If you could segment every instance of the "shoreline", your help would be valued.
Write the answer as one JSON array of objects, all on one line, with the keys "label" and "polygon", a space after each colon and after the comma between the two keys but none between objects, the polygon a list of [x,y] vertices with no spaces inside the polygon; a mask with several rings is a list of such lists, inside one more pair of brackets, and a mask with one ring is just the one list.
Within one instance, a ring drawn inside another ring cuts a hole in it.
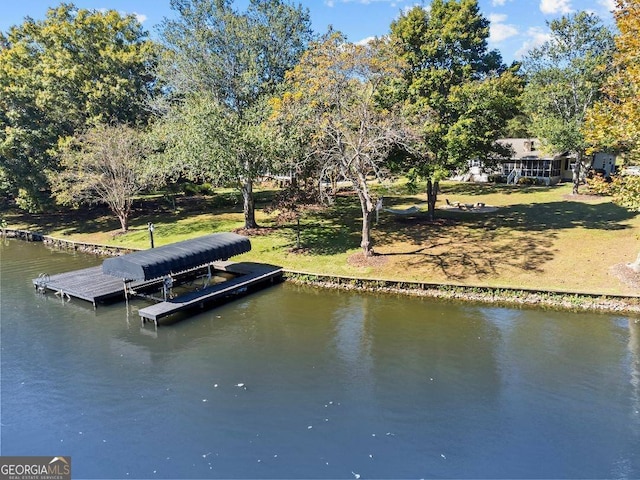
[{"label": "shoreline", "polygon": [[577,312],[587,312],[629,315],[639,317],[636,322],[640,321],[640,297],[537,290],[518,288],[459,285],[433,284],[426,282],[415,282],[344,277],[332,275],[289,271],[285,269],[285,279],[295,284],[327,289],[411,296],[498,306],[538,308]]},{"label": "shoreline", "polygon": [[[361,278],[288,270],[284,267],[284,276],[286,280],[298,285],[305,285],[324,289],[375,293],[410,296],[517,308],[524,307],[579,312],[589,312],[630,315],[639,317],[636,322],[640,321],[640,296],[632,296],[588,293],[505,287],[493,287],[480,285],[440,284],[425,282]],[[6,228],[1,231],[2,237],[31,241],[41,241],[46,245],[61,249],[72,250],[102,256],[114,256],[135,251],[139,249],[96,244],[60,239],[36,232]]]}]

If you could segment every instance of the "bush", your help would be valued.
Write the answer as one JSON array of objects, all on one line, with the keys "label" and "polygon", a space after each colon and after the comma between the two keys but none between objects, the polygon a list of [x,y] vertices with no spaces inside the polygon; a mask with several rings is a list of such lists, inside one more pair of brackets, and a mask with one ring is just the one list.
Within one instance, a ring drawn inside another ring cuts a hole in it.
[{"label": "bush", "polygon": [[606,178],[602,175],[597,175],[597,174],[587,179],[587,185],[591,193],[597,195],[611,195],[611,180]]},{"label": "bush", "polygon": [[610,188],[616,203],[632,211],[640,211],[640,177],[636,176],[616,176],[613,180]]},{"label": "bush", "polygon": [[528,186],[537,185],[537,179],[530,177],[520,177],[517,182],[518,185]]},{"label": "bush", "polygon": [[213,194],[213,187],[208,183],[198,184],[190,183],[186,183],[183,188],[185,193],[191,195],[209,195]]}]

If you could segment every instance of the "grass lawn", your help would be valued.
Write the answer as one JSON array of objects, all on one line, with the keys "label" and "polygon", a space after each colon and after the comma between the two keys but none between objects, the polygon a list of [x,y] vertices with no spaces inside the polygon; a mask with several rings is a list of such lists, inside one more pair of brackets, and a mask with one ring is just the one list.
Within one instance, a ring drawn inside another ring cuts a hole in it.
[{"label": "grass lawn", "polygon": [[[611,270],[613,266],[635,260],[639,250],[640,216],[615,205],[606,198],[585,196],[571,197],[571,184],[549,187],[532,187],[443,183],[439,197],[439,207],[445,206],[445,199],[467,203],[479,202],[498,207],[496,211],[483,213],[438,209],[436,222],[429,222],[425,211],[409,217],[382,211],[373,236],[376,254],[369,262],[359,256],[361,218],[357,198],[347,195],[338,197],[335,207],[306,214],[301,223],[301,251],[294,251],[296,232],[294,225],[279,226],[263,210],[273,192],[265,189],[257,193],[257,220],[263,227],[271,227],[264,234],[251,236],[253,251],[235,259],[257,261],[279,265],[291,270],[360,277],[468,285],[480,285],[609,294],[638,294],[637,288],[622,282]],[[34,230],[58,237],[93,243],[145,248],[149,246],[147,222],[154,222],[156,246],[219,231],[229,231],[243,227],[242,204],[226,191],[210,197],[179,198],[176,210],[160,199],[149,199],[139,202],[128,234],[118,234],[118,221],[102,208],[77,212],[35,216],[13,213],[3,214],[9,227]],[[426,196],[405,194],[399,185],[394,191],[385,191],[385,206],[401,209],[414,205],[424,207]]]}]

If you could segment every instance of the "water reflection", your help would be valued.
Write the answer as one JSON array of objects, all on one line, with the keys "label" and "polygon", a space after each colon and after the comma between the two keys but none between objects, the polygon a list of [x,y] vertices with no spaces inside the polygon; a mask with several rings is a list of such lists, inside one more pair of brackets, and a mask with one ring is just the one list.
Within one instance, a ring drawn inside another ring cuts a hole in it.
[{"label": "water reflection", "polygon": [[283,478],[354,478],[353,471],[363,478],[481,477],[485,478],[640,477],[640,325],[626,317],[479,307],[419,299],[323,291],[283,284],[158,329],[142,326],[136,311],[144,302],[93,307],[35,293],[29,281],[40,273],[81,268],[99,259],[52,253],[38,246],[11,242],[2,245],[1,307],[2,351],[2,454],[37,455],[62,448],[74,458],[74,474],[80,478]]},{"label": "water reflection", "polygon": [[628,349],[630,356],[630,383],[632,387],[633,408],[632,415],[639,427],[640,425],[640,321],[637,319],[628,319],[629,335]]}]

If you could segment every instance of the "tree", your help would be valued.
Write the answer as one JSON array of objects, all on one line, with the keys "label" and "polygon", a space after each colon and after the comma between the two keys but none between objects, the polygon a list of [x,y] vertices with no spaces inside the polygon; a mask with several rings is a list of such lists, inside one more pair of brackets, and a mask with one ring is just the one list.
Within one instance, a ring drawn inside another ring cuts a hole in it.
[{"label": "tree", "polygon": [[118,218],[123,232],[128,230],[130,215],[134,197],[150,185],[152,177],[147,161],[147,155],[142,134],[131,128],[123,125],[115,126],[98,125],[66,142],[61,154],[61,163],[64,169],[52,179],[53,192],[60,203],[67,204],[90,203],[105,203]]},{"label": "tree", "polygon": [[[175,159],[188,168],[192,177],[205,178],[221,183],[233,183],[240,191],[243,197],[245,228],[255,228],[253,185],[256,179],[266,173],[270,154],[264,124],[269,114],[267,101],[284,79],[285,72],[294,66],[311,38],[310,20],[307,11],[278,0],[251,0],[245,13],[233,10],[231,0],[172,0],[171,5],[180,15],[177,20],[164,20],[161,31],[166,50],[157,73],[167,85],[169,107],[164,110],[165,119],[159,124],[162,130],[160,136],[166,147],[166,158]],[[168,124],[181,132],[179,137],[165,129]]]},{"label": "tree", "polygon": [[541,46],[530,51],[523,61],[523,67],[527,77],[527,83],[524,96],[524,104],[532,119],[532,132],[542,139],[547,148],[556,151],[573,151],[577,157],[573,170],[573,194],[578,193],[585,151],[589,145],[583,133],[586,112],[601,96],[601,89],[611,65],[611,57],[613,53],[613,37],[610,29],[603,25],[596,15],[580,11],[549,23],[551,38]]},{"label": "tree", "polygon": [[[614,203],[623,207],[632,212],[640,212],[640,176],[620,174],[605,179],[603,176],[594,176],[588,180],[588,184],[591,191],[600,195],[611,195]],[[627,266],[640,274],[640,253],[634,263],[628,263]]]},{"label": "tree", "polygon": [[385,105],[387,100],[381,96],[393,81],[398,79],[401,73],[397,58],[386,42],[380,40],[364,45],[348,44],[340,34],[334,34],[322,42],[315,43],[302,57],[299,64],[287,75],[287,92],[274,104],[279,120],[302,124],[309,130],[308,155],[317,158],[325,168],[338,170],[342,176],[351,182],[359,200],[362,214],[361,247],[365,256],[374,254],[371,236],[371,225],[375,210],[376,200],[370,188],[370,177],[384,178],[385,165],[392,149],[398,146],[411,150],[411,144],[417,140],[414,129],[408,122],[400,109],[400,104]]},{"label": "tree", "polygon": [[46,201],[43,195],[48,189],[46,171],[58,171],[56,152],[59,141],[98,122],[111,122],[144,124],[149,115],[144,103],[153,85],[152,79],[147,72],[154,59],[154,47],[134,15],[123,16],[114,10],[103,12],[78,9],[71,4],[62,3],[58,8],[48,10],[45,20],[36,22],[28,17],[21,26],[12,27],[6,36],[0,34],[0,169],[11,184],[11,191],[35,209]]},{"label": "tree", "polygon": [[431,217],[433,217],[439,178],[466,163],[470,158],[487,158],[505,152],[496,142],[508,121],[518,113],[522,81],[517,74],[517,66],[507,70],[497,51],[488,51],[489,21],[480,14],[477,0],[434,0],[429,9],[419,6],[414,7],[391,24],[391,36],[400,46],[400,54],[405,62],[405,90],[401,94],[412,106],[413,110],[428,118],[422,133],[429,153],[426,163],[411,159],[413,170],[428,179],[428,200]]},{"label": "tree", "polygon": [[640,0],[618,0],[615,16],[619,34],[614,37],[616,48],[613,59],[613,72],[607,79],[602,89],[603,97],[588,111],[584,132],[586,141],[601,148],[629,152],[631,156],[640,160]]}]

